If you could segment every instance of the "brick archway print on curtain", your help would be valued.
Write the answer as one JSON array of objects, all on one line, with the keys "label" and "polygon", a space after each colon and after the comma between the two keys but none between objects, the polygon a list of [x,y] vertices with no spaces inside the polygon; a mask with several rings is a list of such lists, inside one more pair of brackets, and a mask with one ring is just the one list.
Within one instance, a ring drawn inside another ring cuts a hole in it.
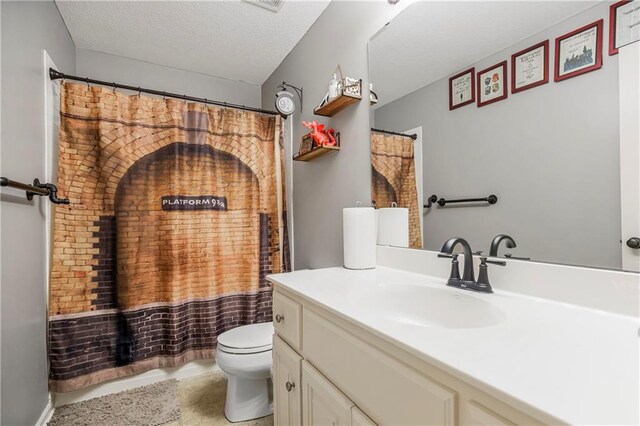
[{"label": "brick archway print on curtain", "polygon": [[213,359],[218,335],[238,325],[270,321],[272,290],[265,275],[289,270],[280,118],[242,111],[120,93],[107,88],[64,83],[61,98],[61,125],[58,188],[72,203],[56,207],[53,224],[54,236],[49,302],[50,389],[65,392],[158,367],[175,366],[197,359]]}]

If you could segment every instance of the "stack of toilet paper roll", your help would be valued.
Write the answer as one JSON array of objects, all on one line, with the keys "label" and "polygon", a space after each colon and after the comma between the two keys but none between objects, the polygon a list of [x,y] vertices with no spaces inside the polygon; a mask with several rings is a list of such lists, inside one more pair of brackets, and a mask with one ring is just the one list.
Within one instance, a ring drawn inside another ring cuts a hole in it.
[{"label": "stack of toilet paper roll", "polygon": [[409,247],[409,213],[408,208],[392,207],[390,208],[382,208],[378,209],[378,221],[377,244],[382,245],[386,245],[398,247]]},{"label": "stack of toilet paper roll", "polygon": [[375,212],[374,208],[370,207],[343,208],[343,234],[344,256],[344,267],[350,269],[368,269],[375,268],[376,264],[376,246],[377,234]]}]

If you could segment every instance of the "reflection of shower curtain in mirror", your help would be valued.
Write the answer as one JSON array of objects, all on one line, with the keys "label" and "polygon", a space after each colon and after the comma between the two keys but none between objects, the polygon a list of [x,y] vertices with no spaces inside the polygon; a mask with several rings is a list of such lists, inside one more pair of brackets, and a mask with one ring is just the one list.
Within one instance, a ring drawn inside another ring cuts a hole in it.
[{"label": "reflection of shower curtain in mirror", "polygon": [[409,245],[413,248],[422,248],[422,240],[416,183],[413,139],[406,137],[379,133],[374,131],[371,135],[372,190],[372,198],[378,208],[390,207],[394,201],[400,207],[405,207],[409,209]]},{"label": "reflection of shower curtain in mirror", "polygon": [[56,207],[49,303],[50,389],[57,391],[70,391],[112,379],[160,367],[176,366],[197,359],[213,359],[218,334],[241,324],[271,321],[271,289],[265,275],[289,269],[286,222],[280,117],[220,108],[176,100],[124,95],[109,88],[64,83],[61,98],[61,126],[58,188],[63,196],[70,198],[71,205]]}]

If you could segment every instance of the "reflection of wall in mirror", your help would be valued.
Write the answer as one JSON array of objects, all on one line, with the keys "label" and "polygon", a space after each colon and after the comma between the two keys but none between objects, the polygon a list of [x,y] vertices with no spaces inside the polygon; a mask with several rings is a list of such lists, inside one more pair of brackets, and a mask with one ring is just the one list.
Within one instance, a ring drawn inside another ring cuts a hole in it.
[{"label": "reflection of wall in mirror", "polygon": [[[425,248],[438,251],[445,240],[453,236],[461,236],[467,239],[474,249],[488,252],[491,240],[498,234],[507,233],[517,241],[518,248],[501,250],[536,260],[614,268],[621,267],[620,234],[621,230],[619,158],[618,77],[618,57],[606,56],[602,69],[559,83],[550,83],[510,96],[505,100],[483,108],[471,106],[448,111],[448,76],[374,110],[375,128],[398,129],[423,128],[423,177],[425,197],[434,193],[447,198],[477,197],[495,193],[501,201],[494,205],[432,207],[424,218],[423,234]],[[481,70],[507,59],[514,53],[546,40],[550,40],[607,16],[609,3],[602,3],[519,42],[476,63],[468,63],[451,72],[451,76],[461,68],[474,66]],[[554,45],[550,43],[550,58],[554,57]],[[608,22],[605,18],[604,34],[608,33]]]}]

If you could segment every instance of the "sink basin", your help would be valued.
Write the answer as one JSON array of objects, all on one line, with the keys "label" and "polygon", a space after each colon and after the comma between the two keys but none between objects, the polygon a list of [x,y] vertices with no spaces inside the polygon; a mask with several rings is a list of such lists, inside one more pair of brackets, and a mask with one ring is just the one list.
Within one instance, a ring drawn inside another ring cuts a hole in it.
[{"label": "sink basin", "polygon": [[420,327],[461,328],[479,328],[488,327],[504,321],[504,314],[499,308],[468,291],[452,289],[443,285],[442,289],[424,286],[401,284],[379,284],[372,287],[359,289],[348,295],[361,309],[374,316],[406,325]]}]

